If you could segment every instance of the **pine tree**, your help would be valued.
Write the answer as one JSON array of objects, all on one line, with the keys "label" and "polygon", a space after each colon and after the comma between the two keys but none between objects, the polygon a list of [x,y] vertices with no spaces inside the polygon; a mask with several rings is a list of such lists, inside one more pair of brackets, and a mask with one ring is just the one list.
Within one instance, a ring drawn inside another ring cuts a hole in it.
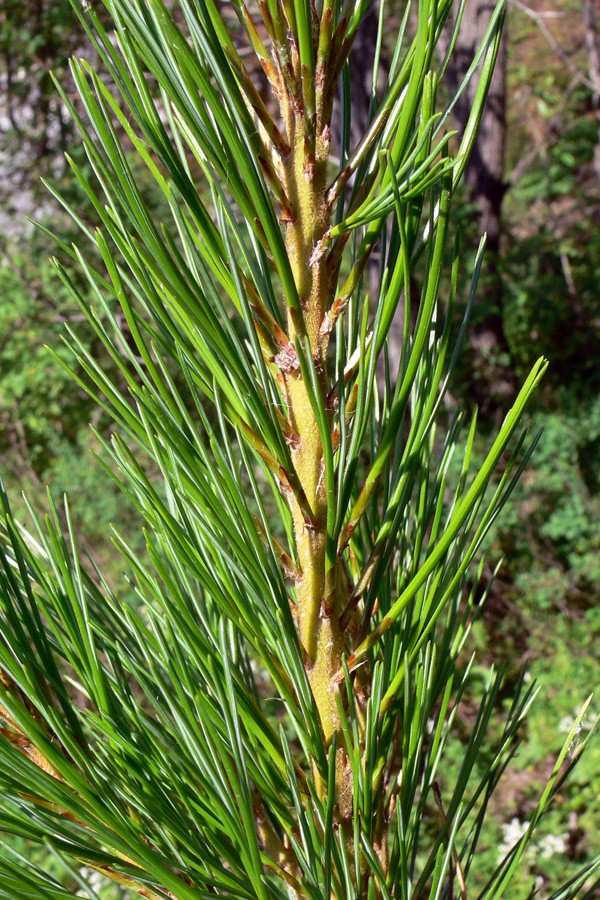
[{"label": "pine tree", "polygon": [[[444,75],[464,10],[449,0],[424,0],[403,12],[384,96],[372,95],[368,129],[357,147],[348,147],[352,109],[349,82],[350,52],[370,0],[235,0],[225,9],[214,0],[180,0],[176,9],[157,0],[102,0],[112,26],[88,4],[78,12],[104,68],[102,76],[81,58],[70,63],[79,101],[57,88],[81,135],[88,165],[69,164],[97,222],[62,201],[81,230],[81,244],[69,246],[59,239],[55,267],[121,375],[111,381],[71,329],[66,336],[72,362],[56,357],[115,422],[103,465],[144,519],[147,556],[140,560],[116,526],[113,537],[129,576],[125,599],[86,558],[74,537],[68,503],[44,517],[32,507],[30,531],[14,522],[5,496],[0,554],[0,787],[0,831],[46,847],[73,879],[69,890],[6,847],[0,858],[0,897],[18,900],[95,894],[82,872],[94,870],[144,898],[282,900],[465,898],[489,799],[514,752],[517,733],[536,692],[523,680],[498,738],[489,735],[503,674],[491,671],[457,777],[447,778],[445,760],[458,708],[469,687],[468,636],[489,585],[477,586],[483,542],[531,454],[519,422],[546,365],[536,362],[480,467],[471,465],[477,415],[449,415],[443,401],[467,322],[454,339],[453,314],[459,268],[459,241],[450,219],[451,202],[475,138],[498,49],[504,11],[499,5],[457,95],[444,92]],[[528,828],[477,895],[488,900],[509,896],[507,887],[540,818],[586,745],[575,738],[585,708],[574,725]],[[471,78],[479,80],[467,127],[460,139],[446,128],[452,108]],[[392,321],[404,308],[404,342],[397,372],[388,364],[387,339]],[[595,860],[553,898],[573,897],[600,867]],[[378,54],[390,28],[387,3],[380,0]],[[342,146],[332,148],[332,114],[339,102]],[[368,296],[365,274],[380,259],[377,292]],[[451,34],[445,59],[435,52],[443,28]],[[474,271],[469,305],[476,293],[483,243]],[[271,95],[260,92],[256,70],[263,70]],[[453,455],[461,460],[455,482],[448,476]]]}]

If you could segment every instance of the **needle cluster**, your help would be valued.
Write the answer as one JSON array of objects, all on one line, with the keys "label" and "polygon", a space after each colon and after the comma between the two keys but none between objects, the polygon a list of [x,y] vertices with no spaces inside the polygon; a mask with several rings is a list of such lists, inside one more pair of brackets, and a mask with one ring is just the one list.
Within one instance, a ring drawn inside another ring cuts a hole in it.
[{"label": "needle cluster", "polygon": [[[89,4],[78,11],[102,64],[102,76],[81,58],[70,63],[78,98],[57,89],[77,125],[87,158],[85,167],[68,160],[90,208],[74,210],[50,188],[81,229],[81,241],[69,247],[58,237],[55,267],[120,376],[110,379],[73,330],[64,337],[69,353],[55,357],[115,422],[101,465],[137,507],[144,521],[147,554],[140,560],[116,526],[113,534],[137,602],[126,601],[76,546],[68,503],[44,518],[32,507],[30,531],[14,522],[4,495],[0,554],[0,830],[45,846],[62,864],[83,896],[97,897],[81,873],[85,867],[150,900],[393,900],[508,897],[507,886],[541,816],[585,745],[575,746],[576,722],[527,828],[487,883],[471,888],[478,842],[490,797],[516,748],[516,736],[536,691],[521,683],[500,735],[491,741],[488,727],[498,701],[503,673],[489,672],[457,777],[446,776],[445,757],[462,700],[474,702],[467,640],[490,583],[481,583],[481,547],[529,457],[520,419],[546,365],[536,362],[480,466],[471,465],[477,415],[449,414],[443,401],[467,321],[455,336],[453,316],[459,274],[459,242],[450,217],[453,196],[474,142],[499,46],[504,7],[493,10],[485,38],[455,96],[449,96],[443,80],[461,22],[465,2],[422,0],[405,6],[383,96],[373,90],[368,125],[360,144],[350,148],[349,66],[354,42],[370,0],[178,0],[102,0],[112,24]],[[0,855],[0,898],[58,898],[73,895],[49,874],[31,868],[8,847]],[[478,84],[469,120],[460,136],[447,129],[453,106],[471,78]],[[572,898],[600,866],[596,860],[553,897]],[[387,0],[380,0],[374,85],[388,19]],[[403,337],[399,364],[389,361],[390,330],[399,321]],[[473,275],[467,312],[477,289],[483,241]],[[334,111],[341,122],[341,141],[334,146]],[[458,457],[459,479],[448,479],[452,457]]]}]

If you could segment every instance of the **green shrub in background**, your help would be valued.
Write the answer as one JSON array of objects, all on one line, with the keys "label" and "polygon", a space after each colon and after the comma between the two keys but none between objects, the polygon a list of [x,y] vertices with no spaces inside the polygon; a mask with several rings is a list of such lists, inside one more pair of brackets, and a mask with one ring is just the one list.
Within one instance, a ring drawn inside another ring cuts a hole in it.
[{"label": "green shrub in background", "polygon": [[[63,201],[81,231],[81,243],[58,242],[56,270],[86,319],[108,367],[71,326],[66,330],[74,376],[117,425],[112,442],[98,436],[106,469],[145,520],[145,558],[114,528],[130,582],[124,595],[78,549],[68,505],[43,519],[30,503],[31,531],[16,524],[3,495],[0,663],[0,830],[43,849],[44,871],[13,842],[0,857],[1,898],[96,896],[90,872],[148,898],[377,898],[508,897],[514,873],[538,844],[537,825],[588,743],[577,738],[589,705],[574,716],[524,829],[501,838],[484,878],[476,856],[494,789],[515,751],[517,735],[536,694],[523,679],[499,729],[489,724],[501,697],[502,673],[479,671],[463,651],[488,586],[469,590],[482,545],[530,456],[518,424],[546,365],[537,361],[480,465],[471,465],[477,417],[445,418],[443,400],[458,348],[449,340],[459,267],[459,244],[450,224],[450,206],[479,122],[499,42],[504,8],[498,7],[467,77],[480,78],[470,120],[452,158],[445,126],[451,106],[435,111],[446,64],[435,52],[445,22],[457,33],[463,9],[446,0],[421,0],[414,37],[405,41],[406,11],[383,98],[373,98],[369,128],[358,148],[349,148],[348,54],[369,4],[363,0],[269,0],[250,10],[236,0],[237,27],[212,0],[182,0],[175,11],[154,0],[106,0],[110,31],[87,6],[80,14],[110,81],[79,59],[71,66],[84,114],[62,93],[82,136],[89,166],[70,165],[99,223]],[[600,859],[588,858],[552,897],[591,896]],[[262,66],[278,109],[266,104],[238,51],[240,34]],[[405,306],[404,340],[398,371],[390,371],[387,348],[392,319]],[[364,277],[375,246],[381,259],[377,295],[368,297]],[[342,145],[333,152],[331,122],[336,94],[341,102]],[[137,173],[144,166],[163,205],[149,207]],[[460,764],[456,764],[455,733],[465,707],[470,711]],[[452,456],[460,457],[460,474],[451,490],[447,478]],[[48,858],[61,863],[69,884],[46,867]],[[379,40],[387,23],[385,2],[380,3]]]},{"label": "green shrub in background", "polygon": [[[144,541],[134,507],[118,486],[107,482],[101,467],[90,463],[90,453],[103,453],[101,446],[89,428],[90,421],[103,437],[110,433],[111,418],[62,366],[56,366],[47,348],[69,360],[71,355],[62,338],[66,325],[77,328],[78,337],[110,377],[119,379],[119,372],[67,289],[61,286],[47,260],[56,247],[46,228],[60,229],[61,238],[70,244],[78,235],[78,228],[64,210],[35,194],[41,228],[34,229],[26,220],[17,221],[13,234],[0,236],[0,252],[4,257],[0,270],[0,466],[7,491],[13,498],[13,513],[19,521],[26,519],[26,507],[19,492],[24,491],[35,507],[45,505],[47,483],[55,497],[67,492],[74,502],[73,521],[76,534],[83,539],[111,583],[122,576],[122,562],[111,541],[110,525],[116,521],[134,543],[136,552],[143,553]],[[131,157],[131,163],[136,169],[136,179],[153,214],[160,214],[161,199],[152,188],[145,170]],[[59,180],[61,195],[70,205],[84,206],[86,195],[69,174]],[[82,146],[71,147],[71,155],[87,173],[89,165]],[[84,273],[72,273],[83,296],[88,288]],[[96,227],[101,222],[92,210],[85,211],[88,227]],[[58,168],[55,155],[45,159],[46,175]],[[46,188],[40,183],[40,193],[48,194]]]},{"label": "green shrub in background", "polygon": [[[533,459],[490,540],[494,557],[504,555],[504,564],[483,617],[476,626],[481,657],[500,656],[508,667],[507,683],[517,683],[519,669],[526,661],[530,675],[541,687],[541,697],[528,718],[526,741],[511,764],[510,774],[488,825],[527,820],[541,781],[575,716],[579,699],[599,682],[598,630],[598,499],[595,485],[598,400],[570,404],[571,414],[533,412],[532,426],[544,425],[544,433]],[[561,791],[556,807],[546,823],[547,834],[562,835],[551,858],[533,854],[521,874],[523,897],[532,881],[531,872],[546,886],[561,874],[575,871],[583,858],[598,852],[597,810],[599,757],[597,742],[593,742],[581,765]],[[598,712],[594,699],[584,721],[582,733],[586,733]],[[492,842],[487,854],[491,865]]]}]

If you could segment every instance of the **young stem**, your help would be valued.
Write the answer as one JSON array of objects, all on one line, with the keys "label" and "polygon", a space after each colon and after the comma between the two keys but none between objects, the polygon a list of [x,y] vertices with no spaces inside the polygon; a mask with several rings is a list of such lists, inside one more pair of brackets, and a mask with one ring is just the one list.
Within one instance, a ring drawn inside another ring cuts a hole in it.
[{"label": "young stem", "polygon": [[[295,469],[312,513],[310,526],[295,499],[291,499],[298,559],[303,577],[296,583],[300,638],[306,653],[308,674],[320,715],[325,739],[329,744],[340,723],[331,680],[340,664],[345,645],[344,634],[338,624],[343,598],[337,597],[325,607],[326,583],[327,503],[322,441],[317,418],[310,399],[310,387],[305,381],[298,366],[290,365],[285,375],[285,388],[290,423],[299,440],[291,450]],[[327,407],[327,348],[329,336],[321,333],[320,328],[325,313],[331,304],[334,285],[326,254],[320,254],[317,249],[331,225],[331,209],[326,197],[329,146],[328,127],[315,136],[314,146],[306,143],[304,114],[289,120],[288,135],[291,151],[284,163],[284,187],[294,216],[286,225],[286,244],[303,311],[304,327],[310,348],[309,364],[315,367],[317,385]],[[288,321],[288,333],[292,346],[299,332],[291,314]]]}]

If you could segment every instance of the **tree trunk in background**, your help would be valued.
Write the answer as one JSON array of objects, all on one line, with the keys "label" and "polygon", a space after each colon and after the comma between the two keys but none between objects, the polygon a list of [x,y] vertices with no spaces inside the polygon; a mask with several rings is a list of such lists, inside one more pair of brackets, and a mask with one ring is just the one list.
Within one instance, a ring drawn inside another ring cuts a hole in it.
[{"label": "tree trunk in background", "polygon": [[[503,329],[502,304],[502,282],[499,269],[501,229],[501,207],[505,191],[504,174],[506,115],[506,31],[502,40],[481,126],[465,176],[468,196],[478,210],[480,231],[487,234],[486,254],[475,305],[470,344],[470,364],[473,394],[484,411],[491,412],[505,408],[514,390],[514,380],[511,372],[508,346]],[[495,5],[487,0],[467,0],[455,54],[446,74],[450,91],[454,91],[464,77],[483,38]],[[473,78],[455,108],[455,120],[460,131],[465,127],[474,96],[477,81]]]},{"label": "tree trunk in background", "polygon": [[[373,64],[376,50],[379,15],[379,0],[375,0],[363,20],[354,42],[349,66],[352,113],[350,144],[351,148],[355,146],[366,131],[371,97]],[[391,379],[393,384],[399,366],[402,348],[404,325],[404,304],[402,299],[399,304],[389,332],[388,355]],[[375,293],[379,283],[380,249],[381,242],[379,241],[369,261],[366,276],[369,280],[369,286],[372,302],[377,300]],[[386,53],[385,40],[381,51],[377,95],[380,100],[387,81],[390,62]],[[332,126],[334,146],[341,146],[341,126],[339,108],[336,104]],[[380,393],[385,386],[385,375],[382,357],[378,362],[377,376]]]},{"label": "tree trunk in background", "polygon": [[[506,120],[506,35],[502,40],[480,130],[465,177],[469,197],[479,212],[478,230],[487,234],[486,255],[475,305],[468,357],[472,393],[483,412],[504,412],[515,386],[511,370],[508,346],[503,330],[502,309],[502,284],[499,268],[501,228],[501,207],[505,191],[504,170]],[[365,18],[355,41],[350,63],[352,114],[351,146],[364,133],[370,101],[372,65],[376,46],[379,3],[373,3],[370,14]],[[496,4],[487,0],[467,0],[455,53],[447,72],[448,89],[454,90],[463,79],[481,42]],[[402,344],[404,309],[400,302],[390,333],[389,350],[391,374],[397,370]],[[459,130],[465,126],[473,99],[477,79],[473,79],[455,107],[456,124]],[[382,52],[380,79],[383,88],[390,64]],[[334,139],[339,145],[340,133],[339,115],[334,120]],[[370,267],[374,276],[379,265],[379,255],[375,252]],[[379,373],[380,388],[383,384],[383,373]]]},{"label": "tree trunk in background", "polygon": [[[583,0],[583,8],[584,39],[588,58],[588,74],[591,87],[593,106],[600,134],[600,43],[598,33],[594,0]],[[594,155],[594,167],[598,188],[600,192],[600,139],[595,146]]]},{"label": "tree trunk in background", "polygon": [[[373,64],[376,50],[380,0],[373,0],[356,34],[349,62],[350,90],[352,113],[350,144],[351,149],[360,141],[366,128],[371,97]],[[383,46],[381,57],[378,84],[378,97],[381,98],[386,82],[390,64]],[[332,144],[339,148],[341,143],[341,124],[339,104],[336,99],[332,124]]]}]

